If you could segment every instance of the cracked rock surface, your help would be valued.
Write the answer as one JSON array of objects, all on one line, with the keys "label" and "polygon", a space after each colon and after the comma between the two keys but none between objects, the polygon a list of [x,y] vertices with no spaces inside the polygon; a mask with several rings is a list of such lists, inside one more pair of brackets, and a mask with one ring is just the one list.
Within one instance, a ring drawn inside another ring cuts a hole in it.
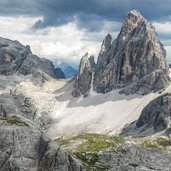
[{"label": "cracked rock surface", "polygon": [[0,170],[5,171],[50,171],[82,171],[83,169],[81,164],[75,159],[70,155],[66,153],[62,150],[48,138],[43,134],[41,132],[37,126],[29,120],[22,117],[16,116],[14,115],[9,117],[0,117]]},{"label": "cracked rock surface", "polygon": [[127,143],[115,150],[110,150],[107,152],[103,152],[99,153],[99,157],[98,164],[100,166],[106,167],[108,171],[170,171],[171,165],[170,161],[171,159],[171,153],[169,152],[158,149],[149,149],[141,147],[136,146],[132,144]]}]

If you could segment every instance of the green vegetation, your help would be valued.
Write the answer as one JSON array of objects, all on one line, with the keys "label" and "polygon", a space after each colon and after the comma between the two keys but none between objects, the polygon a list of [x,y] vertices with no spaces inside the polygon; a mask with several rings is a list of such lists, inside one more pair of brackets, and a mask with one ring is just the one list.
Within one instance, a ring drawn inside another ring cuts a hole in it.
[{"label": "green vegetation", "polygon": [[153,139],[147,139],[143,140],[145,139],[141,140],[140,146],[141,145],[143,147],[148,148],[152,148],[150,149],[157,148],[162,148],[163,150],[163,147],[170,146],[171,146],[171,140],[167,139],[169,138],[159,137],[157,137]]},{"label": "green vegetation", "polygon": [[159,148],[158,144],[153,141],[148,140],[144,140],[141,144],[142,147],[154,149],[152,148]]},{"label": "green vegetation", "polygon": [[20,120],[21,119],[15,116],[10,116],[12,117],[0,117],[0,120],[2,120],[6,122],[11,125],[24,126],[28,126],[28,124]]},{"label": "green vegetation", "polygon": [[100,151],[107,150],[113,148],[115,148],[123,143],[124,143],[124,139],[120,136],[112,136],[101,134],[85,134],[81,135],[69,138],[59,138],[55,140],[61,147],[70,153],[71,153],[77,158],[82,161],[82,162],[87,169],[87,170],[94,171],[104,171],[108,170],[108,168],[104,166],[100,166],[100,164],[96,165],[96,164],[98,161],[98,154]]},{"label": "green vegetation", "polygon": [[[74,136],[76,137],[64,138],[59,138],[55,140],[62,148],[70,153],[72,153],[77,159],[81,160],[87,170],[92,171],[105,171],[109,170],[108,166],[103,166],[99,163],[99,159],[100,151],[105,151],[115,149],[117,150],[118,147],[127,142],[132,143],[136,145],[144,148],[155,149],[159,148],[160,149],[166,149],[166,145],[168,150],[171,146],[171,142],[168,138],[158,137],[135,138],[131,137],[126,137],[124,138],[120,136],[113,136],[101,134],[83,134],[85,135]],[[137,167],[136,163],[129,164],[133,167]],[[123,150],[123,155],[125,152],[123,148]]]},{"label": "green vegetation", "polygon": [[160,144],[165,142],[169,140],[168,139],[161,137],[157,137],[155,140],[156,143],[160,145]]},{"label": "green vegetation", "polygon": [[96,153],[102,150],[105,150],[110,148],[114,148],[123,143],[124,141],[124,139],[120,136],[112,136],[100,134],[83,134],[85,135],[80,135],[75,137],[69,138],[60,138],[55,140],[58,144],[62,146],[63,148],[69,152],[91,152]]}]

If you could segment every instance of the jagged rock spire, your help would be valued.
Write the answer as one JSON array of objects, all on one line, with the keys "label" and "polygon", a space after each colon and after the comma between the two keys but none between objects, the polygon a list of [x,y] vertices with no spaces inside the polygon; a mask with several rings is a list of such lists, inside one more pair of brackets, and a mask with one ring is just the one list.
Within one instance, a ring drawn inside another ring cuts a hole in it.
[{"label": "jagged rock spire", "polygon": [[92,75],[94,71],[95,65],[94,56],[90,56],[90,58],[87,52],[81,59],[80,61],[79,70],[75,83],[74,92],[73,90],[72,94],[74,97],[78,97],[78,96],[82,95],[86,96],[88,92],[89,88],[90,90],[92,79]]},{"label": "jagged rock spire", "polygon": [[[102,52],[104,55],[99,54],[95,76],[94,85],[94,89],[98,92],[104,93],[118,87],[120,88],[125,87],[131,84],[136,82],[158,70],[163,70],[161,71],[165,73],[159,75],[168,75],[166,61],[165,62],[166,52],[161,43],[158,39],[157,35],[153,26],[152,26],[138,11],[135,10],[128,12],[124,19],[123,25],[119,34],[115,41],[111,43],[111,47]],[[169,81],[168,76],[163,83],[165,88]],[[144,93],[152,91],[151,88],[152,86],[147,84],[146,86],[150,89]],[[158,75],[157,73],[153,75]]]},{"label": "jagged rock spire", "polygon": [[[117,38],[113,42],[110,34],[107,35],[102,44],[95,69],[93,84],[94,90],[100,93],[105,93],[111,90],[118,88],[125,88],[119,92],[129,95],[127,94],[137,93],[146,94],[152,91],[155,92],[164,88],[170,83],[168,68],[165,60],[166,52],[163,46],[159,40],[156,33],[154,28],[151,23],[146,20],[137,10],[133,10],[128,12],[124,19],[122,27],[120,32]],[[90,65],[88,60],[86,57],[87,64]]]}]

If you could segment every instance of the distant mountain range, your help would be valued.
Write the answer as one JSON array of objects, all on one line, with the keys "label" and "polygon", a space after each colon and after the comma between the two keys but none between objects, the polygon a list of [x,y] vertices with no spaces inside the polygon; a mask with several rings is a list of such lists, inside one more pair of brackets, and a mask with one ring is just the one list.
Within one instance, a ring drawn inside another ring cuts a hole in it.
[{"label": "distant mountain range", "polygon": [[73,60],[69,59],[55,58],[53,60],[52,58],[53,65],[54,63],[55,68],[60,68],[64,74],[65,76],[65,78],[69,78],[73,77],[77,75],[77,73],[79,66],[78,61]]}]

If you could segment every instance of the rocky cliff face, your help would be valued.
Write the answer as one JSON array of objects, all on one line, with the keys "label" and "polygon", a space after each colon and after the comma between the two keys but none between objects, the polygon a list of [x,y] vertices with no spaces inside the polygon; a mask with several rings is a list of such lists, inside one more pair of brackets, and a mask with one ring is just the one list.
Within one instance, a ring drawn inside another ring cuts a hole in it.
[{"label": "rocky cliff face", "polygon": [[73,90],[72,94],[74,97],[78,97],[78,96],[82,95],[86,96],[91,86],[91,84],[93,80],[92,77],[93,79],[94,70],[95,66],[94,57],[92,56],[89,57],[87,52],[82,58],[80,62],[79,68],[79,72],[78,72],[75,84],[74,91]]},{"label": "rocky cliff face", "polygon": [[113,89],[126,87],[121,93],[129,94],[133,93],[137,93],[146,94],[152,91],[156,91],[155,92],[164,88],[170,83],[170,79],[168,75],[168,68],[165,61],[166,53],[161,43],[158,39],[157,35],[153,26],[137,11],[133,10],[128,13],[125,18],[120,32],[117,38],[113,42],[110,34],[107,35],[102,44],[100,52],[98,57],[97,64],[94,77],[93,86],[95,91],[101,93],[105,93]]},{"label": "rocky cliff face", "polygon": [[31,51],[29,46],[24,46],[20,43],[16,41],[12,41],[7,39],[1,38],[0,39],[0,74],[3,75],[9,75],[13,74],[17,72],[23,74],[23,75],[34,74],[37,72],[43,72],[55,78],[56,78],[56,75],[54,73],[54,67],[51,61],[48,60],[43,58],[40,58],[35,55],[33,55]]},{"label": "rocky cliff face", "polygon": [[24,75],[33,74],[37,72],[43,72],[48,75],[54,78],[58,78],[57,77],[55,74],[55,70],[53,65],[52,62],[44,58],[39,58],[38,56],[30,54],[31,55],[28,55],[22,64],[18,69],[18,72]]},{"label": "rocky cliff face", "polygon": [[[145,78],[148,74],[151,80],[155,80],[158,79],[156,75],[157,74],[149,75],[160,70],[165,78],[166,74],[166,84],[163,85],[164,88],[167,85],[169,78],[167,77],[168,73],[167,66],[165,60],[166,53],[162,45],[158,39],[153,26],[137,11],[133,10],[128,13],[125,18],[120,32],[118,36],[114,42],[111,41],[111,36],[109,35],[105,38],[98,58],[96,71],[95,75],[94,88],[97,92],[101,92],[104,93],[108,91],[117,87],[125,87],[129,85],[138,81],[140,83],[139,86],[143,85],[140,80]],[[151,85],[146,81],[147,87]],[[162,88],[160,87],[155,89],[158,90]],[[163,79],[162,75],[159,79]]]},{"label": "rocky cliff face", "polygon": [[167,93],[158,97],[149,103],[142,111],[140,116],[138,120],[127,126],[125,128],[123,131],[123,134],[128,135],[151,135],[159,132],[163,132],[164,133],[168,136],[170,136],[171,132],[171,123],[170,125],[171,117],[171,94]]},{"label": "rocky cliff face", "polygon": [[4,171],[11,170],[23,170],[27,171],[31,170],[38,171],[47,171],[51,170],[56,171],[58,170],[63,171],[82,171],[83,169],[82,165],[75,159],[70,155],[61,150],[59,146],[55,145],[52,141],[40,132],[38,127],[33,123],[31,121],[18,116],[12,116],[8,117],[0,117],[0,170]]},{"label": "rocky cliff face", "polygon": [[7,40],[9,39],[0,38],[0,74],[3,74],[8,75],[12,74],[18,70],[22,64],[29,54],[31,54],[31,53],[30,49],[27,48],[20,44],[19,42],[15,41]]}]

